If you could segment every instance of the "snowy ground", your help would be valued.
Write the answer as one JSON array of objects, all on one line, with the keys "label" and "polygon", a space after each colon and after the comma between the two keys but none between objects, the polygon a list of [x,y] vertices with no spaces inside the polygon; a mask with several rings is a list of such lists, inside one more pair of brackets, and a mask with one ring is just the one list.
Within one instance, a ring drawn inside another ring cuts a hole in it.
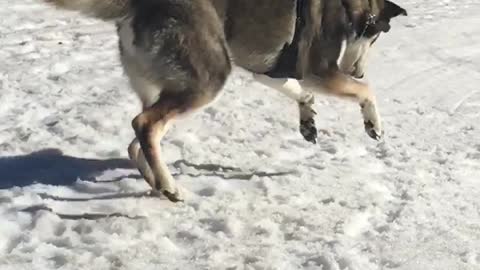
[{"label": "snowy ground", "polygon": [[222,98],[212,107],[180,122],[169,132],[164,142],[164,151],[179,182],[191,191],[185,204],[174,205],[166,200],[144,196],[148,187],[126,160],[126,146],[134,136],[129,123],[139,110],[139,104],[127,85],[118,61],[116,38],[112,26],[73,14],[56,11],[34,0],[0,0],[0,269],[283,269],[368,270],[372,269],[439,270],[480,269],[480,3],[476,0],[396,0],[409,11],[410,17],[396,20],[392,32],[380,39],[371,60],[369,79],[376,91],[387,133],[384,142],[376,143],[364,135],[358,105],[326,97],[317,97],[317,124],[321,130],[319,144],[314,146],[304,141],[298,133],[296,105],[276,92],[252,82],[250,74],[238,71],[231,79]]}]

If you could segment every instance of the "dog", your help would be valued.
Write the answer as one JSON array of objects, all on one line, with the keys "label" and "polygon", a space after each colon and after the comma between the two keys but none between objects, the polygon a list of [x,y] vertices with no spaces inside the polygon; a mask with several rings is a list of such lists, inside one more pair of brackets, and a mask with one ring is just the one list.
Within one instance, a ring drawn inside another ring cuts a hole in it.
[{"label": "dog", "polygon": [[138,95],[143,105],[143,110],[132,121],[135,137],[128,148],[129,155],[154,192],[159,192],[175,203],[183,200],[183,191],[175,182],[162,156],[160,142],[172,122],[180,116],[205,106],[213,101],[221,91],[234,65],[252,72],[257,80],[282,92],[296,101],[299,109],[300,131],[306,140],[315,143],[317,135],[314,119],[313,93],[323,93],[356,100],[360,105],[367,134],[374,139],[380,139],[383,132],[374,96],[368,85],[356,79],[364,76],[368,51],[380,34],[390,29],[389,21],[394,17],[407,14],[404,9],[387,0],[43,0],[60,8],[77,11],[90,16],[116,23],[119,39],[120,59],[131,86]]}]

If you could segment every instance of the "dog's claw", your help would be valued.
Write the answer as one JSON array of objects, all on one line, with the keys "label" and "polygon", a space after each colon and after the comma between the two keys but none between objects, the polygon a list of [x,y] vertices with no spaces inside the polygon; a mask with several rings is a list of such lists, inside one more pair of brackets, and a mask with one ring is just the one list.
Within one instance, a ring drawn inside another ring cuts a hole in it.
[{"label": "dog's claw", "polygon": [[305,139],[306,140],[311,143],[316,144],[317,135],[317,130],[315,124],[315,120],[312,118],[308,118],[310,119],[300,121],[300,132]]},{"label": "dog's claw", "polygon": [[365,123],[364,121],[365,130],[368,135],[373,139],[378,141],[382,138],[383,132],[379,132],[375,129],[375,125],[370,121],[366,121]]},{"label": "dog's claw", "polygon": [[166,190],[154,190],[152,189],[149,193],[150,196],[155,197],[161,198],[162,196],[162,195],[172,202],[176,203],[178,202],[182,202],[184,201],[184,197],[182,192],[177,188],[176,192],[174,193],[171,192]]},{"label": "dog's claw", "polygon": [[179,202],[183,202],[184,200],[183,196],[179,190],[177,189],[178,190],[174,193],[170,193],[172,192],[165,190],[163,191],[163,195],[169,199],[170,201],[175,203]]}]

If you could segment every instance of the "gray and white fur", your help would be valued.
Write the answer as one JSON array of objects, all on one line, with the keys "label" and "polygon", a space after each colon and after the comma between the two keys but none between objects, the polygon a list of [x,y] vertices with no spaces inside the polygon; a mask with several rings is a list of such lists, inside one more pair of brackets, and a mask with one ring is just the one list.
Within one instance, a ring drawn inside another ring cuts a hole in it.
[{"label": "gray and white fur", "polygon": [[[252,72],[258,80],[284,93],[298,103],[300,118],[300,131],[306,140],[315,142],[317,133],[314,121],[313,93],[321,93],[353,99],[360,104],[366,131],[373,139],[379,139],[383,132],[374,96],[368,85],[353,78],[363,76],[368,50],[373,42],[372,38],[389,27],[389,20],[401,13],[403,9],[385,0],[309,0],[305,15],[305,26],[302,30],[295,71],[302,79],[275,79],[262,75],[274,67],[285,44],[291,42],[295,31],[296,13],[296,1],[288,0],[43,0],[61,8],[79,11],[86,15],[117,23],[121,61],[132,88],[138,94],[144,109],[133,119],[132,124],[136,136],[128,148],[129,156],[135,161],[140,172],[155,192],[161,192],[172,201],[183,201],[183,191],[175,182],[165,163],[159,143],[173,121],[182,115],[211,103],[220,92],[234,64]],[[357,35],[364,26],[363,19],[372,13],[379,19],[367,29],[365,37]]]}]

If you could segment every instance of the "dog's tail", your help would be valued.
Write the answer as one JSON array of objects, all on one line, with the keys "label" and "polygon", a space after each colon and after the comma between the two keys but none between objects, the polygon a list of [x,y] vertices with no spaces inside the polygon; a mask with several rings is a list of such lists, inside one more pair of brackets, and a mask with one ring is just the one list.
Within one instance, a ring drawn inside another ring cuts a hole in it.
[{"label": "dog's tail", "polygon": [[54,5],[61,8],[69,10],[78,11],[86,15],[97,18],[105,20],[113,20],[124,16],[128,13],[130,6],[130,2],[133,0],[43,0],[43,1]]}]

